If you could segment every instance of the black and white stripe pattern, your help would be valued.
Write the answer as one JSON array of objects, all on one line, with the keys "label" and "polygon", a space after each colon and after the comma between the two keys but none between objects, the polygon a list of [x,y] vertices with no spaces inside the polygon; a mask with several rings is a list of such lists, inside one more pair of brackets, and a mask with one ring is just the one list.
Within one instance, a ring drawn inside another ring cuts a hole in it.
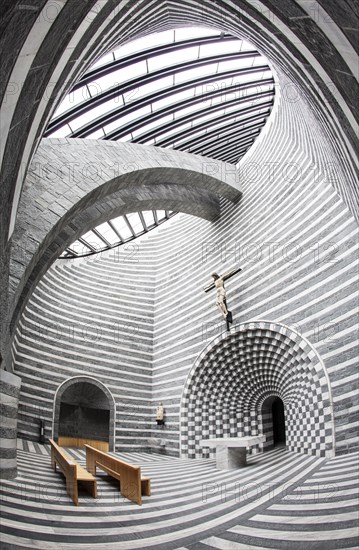
[{"label": "black and white stripe pattern", "polygon": [[[139,453],[120,453],[121,457],[133,463],[140,463],[143,474],[151,476],[152,495],[145,498],[141,508],[119,496],[117,483],[101,473],[97,476],[99,495],[96,501],[85,492],[80,493],[79,508],[74,507],[66,492],[62,475],[52,471],[46,447],[21,441],[19,446],[36,452],[19,450],[19,476],[17,480],[4,482],[1,490],[2,502],[2,543],[4,548],[70,549],[76,547],[87,549],[132,550],[149,548],[159,550],[185,549],[189,550],[261,548],[296,549],[303,548],[303,542],[309,547],[321,549],[355,548],[356,526],[354,511],[357,488],[356,478],[357,454],[329,460],[294,454],[280,449],[249,458],[249,467],[240,470],[222,471],[216,470],[213,460],[192,461],[167,457],[156,457]],[[80,449],[67,449],[83,465],[85,452]]]},{"label": "black and white stripe pattern", "polygon": [[[136,242],[136,248],[89,260],[56,263],[42,279],[26,308],[17,332],[14,349],[14,369],[23,379],[19,427],[21,436],[31,439],[37,438],[36,406],[51,422],[54,393],[59,384],[68,378],[85,373],[97,377],[115,396],[118,412],[117,443],[128,450],[148,450],[151,445],[159,452],[178,456],[180,436],[180,403],[186,378],[199,353],[226,328],[216,309],[214,296],[202,292],[213,271],[224,272],[237,264],[242,265],[243,272],[227,282],[228,299],[236,325],[264,319],[290,327],[307,339],[324,362],[332,388],[336,454],[358,449],[356,418],[358,404],[356,384],[357,354],[357,224],[331,184],[327,170],[332,158],[329,146],[323,141],[314,120],[303,104],[290,104],[283,101],[266,138],[274,145],[268,148],[266,139],[254,146],[241,170],[243,197],[237,206],[222,199],[222,218],[213,224],[181,214]],[[166,424],[158,428],[154,423],[154,407],[160,400],[165,404]],[[314,422],[318,400],[306,404],[305,409],[313,412],[310,420]],[[312,438],[330,437],[322,432],[313,434]],[[119,340],[114,341],[114,327],[118,327]],[[317,440],[322,447],[328,442]]]},{"label": "black and white stripe pattern", "polygon": [[0,414],[1,418],[0,437],[0,465],[1,477],[5,479],[15,478],[17,473],[17,464],[16,460],[17,452],[17,418],[21,378],[4,370],[0,370]]}]

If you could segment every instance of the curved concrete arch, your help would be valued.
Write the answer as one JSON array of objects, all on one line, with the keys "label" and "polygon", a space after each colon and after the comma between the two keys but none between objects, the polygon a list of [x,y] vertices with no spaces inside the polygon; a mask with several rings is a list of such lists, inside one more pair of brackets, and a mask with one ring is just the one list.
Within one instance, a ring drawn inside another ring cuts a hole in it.
[{"label": "curved concrete arch", "polygon": [[94,385],[102,391],[106,396],[108,401],[110,414],[109,431],[109,451],[113,452],[115,449],[115,434],[116,412],[116,404],[113,396],[110,390],[102,383],[94,377],[83,375],[75,376],[68,379],[61,383],[56,392],[54,397],[53,414],[52,436],[54,440],[58,439],[60,407],[63,394],[70,386],[80,383],[86,383]]},{"label": "curved concrete arch", "polygon": [[[266,320],[255,320],[236,325],[228,332],[224,332],[215,338],[204,348],[195,361],[187,377],[182,394],[180,409],[183,420],[181,427],[181,455],[187,457],[206,456],[210,454],[199,446],[199,441],[210,433],[212,437],[232,437],[259,433],[262,427],[260,416],[263,403],[268,396],[275,395],[281,398],[285,404],[288,424],[288,448],[293,451],[309,453],[319,456],[332,456],[335,451],[333,407],[329,377],[323,361],[311,343],[295,330],[283,324]],[[202,400],[206,401],[203,406],[203,411],[212,410],[215,404],[216,416],[221,411],[223,417],[208,428],[208,420],[202,418]],[[318,436],[308,443],[307,435],[314,430],[314,425]],[[273,356],[279,347],[282,359],[278,362]],[[230,401],[235,402],[235,407],[230,406]],[[237,361],[236,369],[232,365]],[[197,401],[200,393],[201,401]]]},{"label": "curved concrete arch", "polygon": [[[32,164],[21,200],[10,260],[10,272],[14,293],[12,301],[11,326],[14,326],[30,295],[40,278],[68,245],[94,226],[112,217],[140,210],[161,209],[178,211],[194,215],[214,222],[220,215],[219,195],[235,203],[240,199],[241,193],[236,167],[230,164],[180,152],[133,144],[79,139],[75,140],[47,139],[40,146]],[[29,225],[28,216],[34,186],[38,191],[38,204],[33,211],[33,223]],[[61,190],[61,200],[53,205],[53,189]],[[61,206],[62,202],[67,205],[67,211]]]}]

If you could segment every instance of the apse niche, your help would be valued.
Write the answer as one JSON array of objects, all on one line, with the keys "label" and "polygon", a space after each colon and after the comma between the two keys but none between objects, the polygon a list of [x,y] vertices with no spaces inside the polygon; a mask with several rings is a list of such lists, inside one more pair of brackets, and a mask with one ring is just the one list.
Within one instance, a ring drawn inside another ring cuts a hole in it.
[{"label": "apse niche", "polygon": [[97,385],[93,383],[81,380],[77,381],[70,385],[62,392],[58,392],[55,407],[55,436],[58,440],[59,445],[79,447],[86,443],[105,451],[110,450],[112,437],[111,422],[111,411],[112,407],[108,395]]}]

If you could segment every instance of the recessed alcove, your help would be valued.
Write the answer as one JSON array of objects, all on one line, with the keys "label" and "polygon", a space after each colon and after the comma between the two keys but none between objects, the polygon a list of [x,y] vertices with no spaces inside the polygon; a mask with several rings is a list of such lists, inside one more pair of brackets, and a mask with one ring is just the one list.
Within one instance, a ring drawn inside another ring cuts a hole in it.
[{"label": "recessed alcove", "polygon": [[[181,405],[181,456],[188,458],[213,458],[214,453],[203,449],[200,443],[202,439],[265,435],[267,440],[254,451],[286,445],[289,451],[324,457],[333,456],[333,417],[330,382],[323,363],[308,341],[291,328],[279,323],[259,320],[240,324],[214,338],[198,356],[189,374],[183,391]],[[303,384],[308,390],[303,392]]]},{"label": "recessed alcove", "polygon": [[60,445],[67,446],[81,447],[86,443],[105,451],[113,450],[114,426],[114,402],[109,390],[98,381],[89,377],[75,377],[62,384],[56,394],[54,408],[54,436]]}]

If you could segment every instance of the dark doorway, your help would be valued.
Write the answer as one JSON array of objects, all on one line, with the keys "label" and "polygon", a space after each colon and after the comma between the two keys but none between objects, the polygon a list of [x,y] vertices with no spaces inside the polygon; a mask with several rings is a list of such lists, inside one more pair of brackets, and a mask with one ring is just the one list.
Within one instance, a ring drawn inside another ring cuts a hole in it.
[{"label": "dark doorway", "polygon": [[272,410],[273,432],[273,442],[274,446],[281,446],[285,445],[286,440],[285,435],[285,425],[284,406],[283,402],[279,397],[275,397],[272,404]]},{"label": "dark doorway", "polygon": [[105,451],[109,450],[110,430],[110,404],[107,395],[96,385],[86,382],[80,381],[70,386],[63,392],[60,403],[59,414],[58,441],[60,445],[69,446],[81,446],[85,443],[92,445]]}]

